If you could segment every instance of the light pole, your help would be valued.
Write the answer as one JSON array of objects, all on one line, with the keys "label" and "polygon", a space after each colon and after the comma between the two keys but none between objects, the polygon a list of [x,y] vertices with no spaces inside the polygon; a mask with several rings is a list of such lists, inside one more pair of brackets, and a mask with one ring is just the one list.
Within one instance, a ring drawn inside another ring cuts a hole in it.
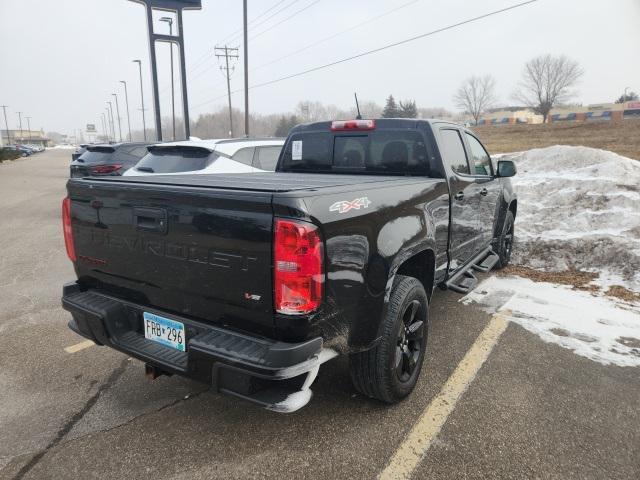
[{"label": "light pole", "polygon": [[248,41],[247,18],[247,0],[243,0],[243,23],[244,57],[244,79],[245,113],[245,137],[249,137],[249,107],[248,84],[249,79],[248,74]]},{"label": "light pole", "polygon": [[[106,124],[105,119],[104,112],[102,112],[101,115],[102,128],[103,136],[105,136],[106,132]],[[107,134],[107,144],[109,138]]]},{"label": "light pole", "polygon": [[120,142],[122,142],[121,125],[121,119],[120,115],[119,110],[118,98],[116,93],[112,93],[112,95],[115,99],[116,107],[116,111],[118,123],[119,138]]},{"label": "light pole", "polygon": [[20,138],[21,144],[23,141],[23,136],[22,123],[21,114],[24,112],[17,112],[17,113],[19,117],[19,124],[20,134]]},{"label": "light pole", "polygon": [[30,119],[33,117],[28,116],[26,117],[25,117],[27,121],[28,131],[28,139],[30,145],[31,143],[31,134],[30,123]]},{"label": "light pole", "polygon": [[137,59],[138,60],[133,60],[133,62],[138,64],[139,70],[140,81],[141,101],[141,105],[143,124],[143,129],[144,141],[146,142],[147,138],[146,133],[145,110],[144,105],[144,99],[143,86],[142,73],[141,60]]},{"label": "light pole", "polygon": [[127,115],[127,119],[129,139],[130,143],[132,140],[131,130],[130,121],[130,116],[129,109],[128,96],[127,85],[126,81],[119,81],[124,85],[125,95],[126,109]]},{"label": "light pole", "polygon": [[7,140],[8,144],[11,144],[11,138],[8,124],[6,111],[7,105],[1,105],[0,107],[4,108],[3,109],[5,122],[5,126],[7,135]]},{"label": "light pole", "polygon": [[625,87],[624,92],[623,99],[623,103],[622,101],[623,105],[626,101],[627,97],[627,91],[631,88],[629,87]]},{"label": "light pole", "polygon": [[113,115],[113,107],[111,102],[107,100],[108,107],[109,105],[108,110],[110,117],[111,127],[112,133],[112,137],[115,142],[116,137],[115,130],[115,125]]},{"label": "light pole", "polygon": [[111,126],[108,107],[105,108],[106,114],[105,118],[107,130],[106,128],[107,140],[109,144],[111,141]]},{"label": "light pole", "polygon": [[[170,58],[171,80],[171,94],[172,116],[172,131],[173,133],[172,138],[175,142],[176,137],[175,118],[175,100],[174,77],[174,72],[173,49],[173,43],[171,42],[169,43],[170,49]],[[173,32],[172,28],[173,20],[171,17],[162,17],[159,21],[168,23],[169,27],[169,35],[173,37]]]}]

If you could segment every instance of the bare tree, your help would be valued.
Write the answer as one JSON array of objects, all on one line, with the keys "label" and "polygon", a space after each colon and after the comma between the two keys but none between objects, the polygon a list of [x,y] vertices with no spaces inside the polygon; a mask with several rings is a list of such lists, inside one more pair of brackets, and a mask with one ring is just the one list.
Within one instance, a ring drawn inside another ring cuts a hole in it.
[{"label": "bare tree", "polygon": [[566,101],[575,95],[572,89],[582,76],[584,72],[577,62],[563,55],[557,56],[546,54],[532,59],[525,64],[518,92],[513,97],[519,101],[530,107],[538,114],[542,115],[545,124],[552,108]]},{"label": "bare tree", "polygon": [[494,78],[489,74],[484,76],[473,76],[466,79],[458,89],[453,98],[456,106],[468,113],[472,116],[476,126],[482,114],[496,102],[495,88],[496,82]]}]

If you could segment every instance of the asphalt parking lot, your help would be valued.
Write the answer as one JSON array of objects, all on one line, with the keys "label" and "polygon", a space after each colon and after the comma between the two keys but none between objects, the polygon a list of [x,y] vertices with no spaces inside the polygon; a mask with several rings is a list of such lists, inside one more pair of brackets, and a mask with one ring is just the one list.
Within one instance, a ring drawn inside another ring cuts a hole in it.
[{"label": "asphalt parking lot", "polygon": [[142,363],[105,348],[82,345],[83,340],[67,328],[68,315],[60,306],[61,285],[73,278],[73,269],[64,252],[60,215],[71,150],[51,150],[35,156],[0,165],[0,438],[0,479],[35,478],[359,478],[556,478],[561,479],[640,478],[640,373],[637,368],[600,365],[555,345],[545,343],[535,335],[473,306],[461,305],[457,293],[436,291],[432,306],[428,356],[417,388],[409,399],[391,408],[356,394],[350,383],[346,359],[339,358],[324,365],[313,388],[314,398],[307,407],[291,415],[276,414],[209,391],[206,386],[176,377],[147,380]]}]

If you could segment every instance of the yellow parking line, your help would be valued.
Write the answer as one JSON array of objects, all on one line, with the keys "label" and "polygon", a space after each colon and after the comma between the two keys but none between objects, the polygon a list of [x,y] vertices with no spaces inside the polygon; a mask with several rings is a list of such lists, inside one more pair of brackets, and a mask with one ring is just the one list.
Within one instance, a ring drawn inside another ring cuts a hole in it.
[{"label": "yellow parking line", "polygon": [[77,344],[67,347],[64,348],[65,352],[72,354],[95,345],[95,343],[94,342],[90,340],[86,340]]},{"label": "yellow parking line", "polygon": [[397,449],[388,464],[378,477],[382,480],[393,479],[408,479],[418,465],[461,397],[489,355],[509,323],[502,314],[495,314],[481,333],[447,381],[439,393],[425,409],[412,429]]}]

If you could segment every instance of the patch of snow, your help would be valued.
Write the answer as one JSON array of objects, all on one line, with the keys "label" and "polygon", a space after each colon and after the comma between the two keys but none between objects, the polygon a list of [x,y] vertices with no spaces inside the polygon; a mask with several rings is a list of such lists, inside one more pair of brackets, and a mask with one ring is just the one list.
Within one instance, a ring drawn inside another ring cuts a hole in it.
[{"label": "patch of snow", "polygon": [[473,291],[460,300],[465,304],[476,303],[482,305],[488,313],[502,312],[506,318],[520,325],[539,336],[545,341],[557,344],[573,351],[577,354],[603,364],[613,364],[623,366],[640,366],[640,305],[627,304],[602,296],[595,296],[587,292],[574,290],[569,287],[547,283],[537,283],[525,278],[513,277],[497,277],[493,276],[484,281]]},{"label": "patch of snow", "polygon": [[516,242],[513,255],[513,263],[544,269],[561,270],[572,268],[598,272],[604,277],[618,276],[624,279],[623,285],[640,292],[640,162],[607,151],[584,147],[554,146],[546,148],[494,156],[498,158],[514,160],[519,171],[512,181],[518,195],[518,209],[516,223]]}]

